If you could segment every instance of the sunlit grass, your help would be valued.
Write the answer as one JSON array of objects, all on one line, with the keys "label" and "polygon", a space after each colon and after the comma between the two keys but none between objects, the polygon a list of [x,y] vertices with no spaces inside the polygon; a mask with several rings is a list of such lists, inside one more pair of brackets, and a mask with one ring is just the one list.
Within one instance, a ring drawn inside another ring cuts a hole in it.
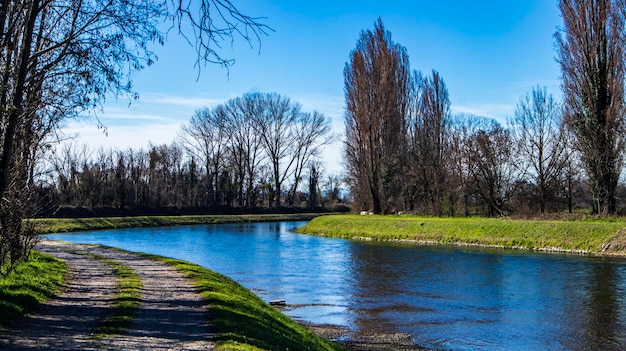
[{"label": "sunlit grass", "polygon": [[49,255],[33,251],[30,257],[27,261],[21,263],[12,273],[5,277],[0,277],[0,324],[5,325],[14,319],[24,314],[32,311],[41,303],[51,298],[59,292],[63,283],[67,270],[64,262]]},{"label": "sunlit grass", "polygon": [[251,292],[229,278],[199,266],[183,261],[149,255],[148,257],[165,262],[185,272],[194,282],[210,305],[211,324],[217,333],[218,350],[222,351],[257,350],[342,350],[339,346],[325,339],[319,337],[308,329],[294,322],[289,318],[263,301]]},{"label": "sunlit grass", "polygon": [[496,247],[535,250],[562,250],[576,252],[598,253],[602,246],[613,238],[619,230],[626,227],[626,222],[618,219],[565,221],[549,220],[522,220],[483,218],[442,218],[411,216],[382,216],[338,215],[319,217],[314,219],[297,231],[302,233],[356,239],[391,241],[406,241],[428,243],[464,245],[480,245]]}]

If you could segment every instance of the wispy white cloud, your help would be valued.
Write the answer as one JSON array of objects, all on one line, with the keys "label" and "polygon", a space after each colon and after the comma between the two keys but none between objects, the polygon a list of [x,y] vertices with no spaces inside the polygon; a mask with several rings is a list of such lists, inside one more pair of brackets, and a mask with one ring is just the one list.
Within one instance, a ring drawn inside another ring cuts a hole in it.
[{"label": "wispy white cloud", "polygon": [[316,110],[334,119],[343,117],[344,108],[344,99],[341,97],[331,95],[315,94],[310,95],[305,95],[290,97],[292,100],[301,104],[304,111],[311,111]]},{"label": "wispy white cloud", "polygon": [[148,122],[155,123],[171,122],[172,118],[162,115],[140,111],[136,111],[132,109],[109,108],[104,115],[102,115],[101,119],[111,121],[115,121],[122,120],[131,123],[144,123]]}]

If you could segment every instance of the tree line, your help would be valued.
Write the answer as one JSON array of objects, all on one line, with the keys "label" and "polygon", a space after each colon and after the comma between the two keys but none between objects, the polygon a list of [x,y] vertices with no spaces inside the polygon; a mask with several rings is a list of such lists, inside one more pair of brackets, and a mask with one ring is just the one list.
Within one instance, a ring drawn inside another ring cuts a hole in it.
[{"label": "tree line", "polygon": [[208,208],[235,207],[246,209],[293,207],[316,208],[320,206],[332,206],[340,201],[339,176],[324,176],[322,163],[319,159],[321,148],[334,140],[335,136],[331,131],[330,118],[316,111],[304,112],[299,104],[276,93],[252,93],[228,101],[215,107],[198,109],[187,124],[182,126],[177,140],[171,144],[151,145],[146,149],[111,149],[91,150],[85,145],[68,144],[55,152],[48,163],[41,189],[52,206],[99,207],[111,207],[123,209],[136,209],[172,207],[181,208]]},{"label": "tree line", "polygon": [[557,53],[563,76],[564,102],[557,102],[545,87],[538,86],[519,100],[513,116],[504,125],[492,119],[469,115],[453,115],[450,110],[450,99],[443,77],[435,70],[426,75],[411,69],[406,48],[394,42],[379,18],[373,29],[362,31],[344,69],[346,112],[345,116],[347,180],[356,207],[376,213],[410,212],[434,215],[486,215],[491,216],[530,215],[590,208],[594,214],[615,214],[621,187],[618,182],[623,166],[626,135],[624,92],[625,7],[623,2],[606,0],[595,2],[580,0],[564,0],[559,3],[565,26],[556,33]]}]

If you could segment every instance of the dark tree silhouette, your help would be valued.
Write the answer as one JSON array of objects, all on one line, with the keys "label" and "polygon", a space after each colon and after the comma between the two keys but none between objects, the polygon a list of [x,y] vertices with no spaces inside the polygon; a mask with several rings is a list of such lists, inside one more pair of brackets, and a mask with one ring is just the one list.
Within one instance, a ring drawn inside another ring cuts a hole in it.
[{"label": "dark tree silhouette", "polygon": [[568,127],[573,131],[590,184],[593,200],[593,213],[612,214],[616,212],[616,189],[622,167],[626,137],[626,125],[624,103],[624,50],[625,46],[624,17],[625,10],[623,1],[609,0],[560,0],[559,6],[565,26],[555,34],[562,75],[562,87],[565,99],[565,116]]},{"label": "dark tree silhouette", "polygon": [[405,148],[405,118],[408,108],[410,72],[408,56],[405,48],[391,40],[391,33],[385,30],[380,18],[375,25],[374,31],[363,31],[357,41],[356,48],[352,51],[344,69],[345,95],[347,108],[345,117],[346,135],[345,153],[351,185],[359,203],[370,208],[375,213],[386,213],[402,205],[401,197]]},{"label": "dark tree silhouette", "polygon": [[490,216],[503,216],[508,213],[507,202],[515,193],[519,178],[519,174],[515,165],[515,158],[511,136],[509,131],[503,128],[497,122],[493,121],[488,129],[478,130],[468,141],[469,152],[468,156],[469,164],[469,174],[473,182],[476,193],[482,200],[487,208],[486,213]]},{"label": "dark tree silhouette", "polygon": [[414,82],[416,86],[412,98],[413,102],[408,121],[408,141],[409,165],[412,187],[410,193],[411,203],[424,203],[425,212],[439,216],[443,215],[443,200],[445,192],[447,176],[447,164],[446,160],[448,156],[447,141],[450,118],[450,102],[448,92],[444,81],[437,71],[433,71],[432,76],[422,77],[415,73]]}]

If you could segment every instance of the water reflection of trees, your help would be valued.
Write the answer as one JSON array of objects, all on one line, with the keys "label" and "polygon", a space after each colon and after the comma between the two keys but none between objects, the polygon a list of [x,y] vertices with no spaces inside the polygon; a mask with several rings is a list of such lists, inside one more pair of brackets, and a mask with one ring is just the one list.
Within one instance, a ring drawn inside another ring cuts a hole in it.
[{"label": "water reflection of trees", "polygon": [[542,345],[549,349],[554,348],[580,350],[626,350],[624,293],[626,277],[624,267],[611,261],[529,255],[492,255],[478,252],[469,254],[458,251],[448,252],[432,249],[409,249],[402,247],[358,243],[350,246],[353,265],[353,279],[350,291],[352,326],[356,331],[405,332],[413,334],[416,342],[425,345],[430,341],[420,338],[441,333],[445,325],[454,326],[454,335],[470,340],[487,342],[501,340],[506,346],[509,341],[518,346]]},{"label": "water reflection of trees", "polygon": [[585,303],[587,323],[587,328],[584,335],[589,350],[623,350],[626,346],[626,341],[624,337],[620,332],[624,330],[620,320],[621,308],[621,300],[619,284],[621,278],[618,270],[618,266],[609,262],[594,264],[589,276],[588,291],[589,300]]},{"label": "water reflection of trees", "polygon": [[436,342],[446,342],[432,335],[450,336],[446,329],[454,326],[456,336],[471,338],[473,343],[500,337],[499,332],[492,329],[492,324],[500,318],[499,305],[502,299],[502,256],[439,248],[419,248],[404,246],[358,243],[350,246],[353,263],[353,284],[351,288],[351,311],[353,328],[360,332],[392,333],[401,332],[412,334],[415,342],[422,346],[437,348],[447,346]]}]

